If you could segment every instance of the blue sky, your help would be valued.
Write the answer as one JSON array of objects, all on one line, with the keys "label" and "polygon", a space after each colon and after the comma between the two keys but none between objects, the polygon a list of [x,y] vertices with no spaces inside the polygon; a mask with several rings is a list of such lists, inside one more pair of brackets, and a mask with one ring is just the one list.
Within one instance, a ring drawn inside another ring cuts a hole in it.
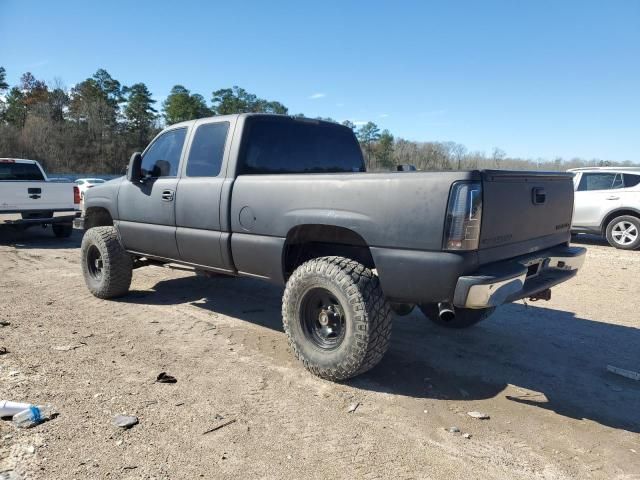
[{"label": "blue sky", "polygon": [[265,1],[223,2],[182,0],[178,2],[112,0],[108,2],[0,0],[0,65],[5,66],[11,84],[26,70],[49,82],[58,76],[68,85],[84,80],[102,66],[125,85],[143,81],[161,101],[175,83],[182,84],[210,100],[212,90],[236,84],[262,97],[281,101],[293,112],[359,121],[372,120],[396,135],[415,140],[458,141],[472,150],[489,152],[497,145],[513,156],[553,158],[557,156],[640,161],[640,1],[401,1]]}]

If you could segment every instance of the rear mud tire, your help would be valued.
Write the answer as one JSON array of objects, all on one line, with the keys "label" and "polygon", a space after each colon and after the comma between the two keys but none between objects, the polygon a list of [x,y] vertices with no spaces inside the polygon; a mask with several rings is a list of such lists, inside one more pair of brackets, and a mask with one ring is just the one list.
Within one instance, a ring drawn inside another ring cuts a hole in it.
[{"label": "rear mud tire", "polygon": [[[392,316],[389,304],[386,300],[380,286],[378,278],[372,271],[356,261],[342,257],[320,257],[308,261],[297,268],[289,279],[283,297],[282,308],[283,324],[290,345],[295,355],[312,374],[333,381],[341,381],[363,373],[371,369],[381,360],[388,348],[391,334]],[[331,318],[328,335],[322,332],[327,329],[327,312]],[[324,303],[330,304],[326,309]]]}]

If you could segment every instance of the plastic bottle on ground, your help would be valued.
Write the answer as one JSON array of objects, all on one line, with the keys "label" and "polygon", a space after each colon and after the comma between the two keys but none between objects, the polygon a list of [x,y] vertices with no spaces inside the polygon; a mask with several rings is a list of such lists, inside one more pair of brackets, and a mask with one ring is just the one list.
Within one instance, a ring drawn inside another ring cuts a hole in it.
[{"label": "plastic bottle on ground", "polygon": [[29,428],[52,418],[55,412],[55,411],[51,405],[47,404],[47,405],[38,406],[32,405],[28,408],[14,415],[12,420],[15,426],[22,428]]}]

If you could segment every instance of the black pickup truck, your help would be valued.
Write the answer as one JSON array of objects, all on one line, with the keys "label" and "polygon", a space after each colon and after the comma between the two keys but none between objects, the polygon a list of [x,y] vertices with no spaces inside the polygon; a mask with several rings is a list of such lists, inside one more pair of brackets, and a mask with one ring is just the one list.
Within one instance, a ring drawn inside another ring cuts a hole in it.
[{"label": "black pickup truck", "polygon": [[572,175],[567,173],[484,171],[367,173],[358,143],[350,129],[330,122],[263,114],[243,114],[208,118],[176,124],[162,131],[143,152],[132,155],[127,176],[90,189],[85,196],[85,232],[81,250],[83,274],[90,292],[103,299],[126,295],[135,268],[153,263],[180,264],[200,272],[261,278],[285,286],[282,304],[284,328],[294,352],[310,371],[326,379],[341,380],[360,374],[376,365],[389,347],[392,313],[408,313],[416,304],[429,319],[446,327],[465,328],[489,316],[498,305],[528,297],[548,299],[551,287],[573,277],[584,261],[585,249],[569,246],[573,201]]}]

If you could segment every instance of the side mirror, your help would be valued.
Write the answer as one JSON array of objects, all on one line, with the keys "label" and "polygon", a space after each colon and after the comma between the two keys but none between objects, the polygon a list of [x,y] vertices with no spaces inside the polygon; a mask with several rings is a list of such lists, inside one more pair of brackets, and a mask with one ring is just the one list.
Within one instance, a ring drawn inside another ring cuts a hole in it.
[{"label": "side mirror", "polygon": [[138,183],[142,178],[142,169],[141,171],[142,156],[140,152],[135,152],[131,157],[127,171],[127,178],[130,182],[134,183]]},{"label": "side mirror", "polygon": [[401,164],[396,166],[396,170],[400,172],[415,171],[417,171],[417,169],[415,165],[409,164]]}]

